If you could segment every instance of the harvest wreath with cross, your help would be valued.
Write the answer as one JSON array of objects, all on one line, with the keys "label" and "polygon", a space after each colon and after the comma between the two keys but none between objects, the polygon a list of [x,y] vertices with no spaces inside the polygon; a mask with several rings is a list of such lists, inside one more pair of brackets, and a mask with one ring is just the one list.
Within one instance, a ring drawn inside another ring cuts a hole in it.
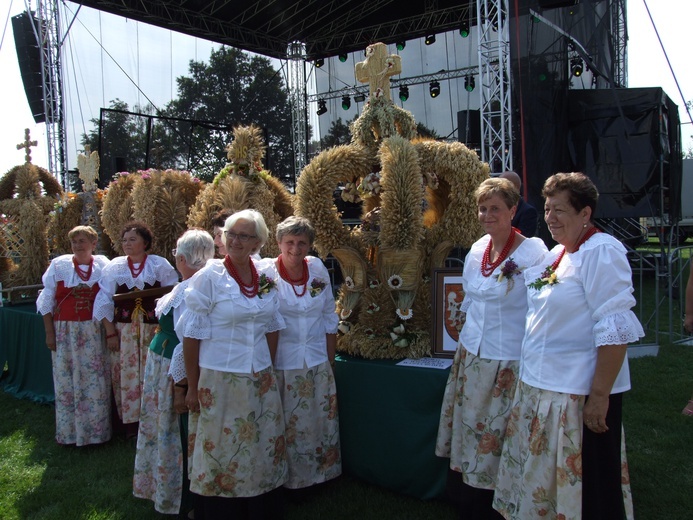
[{"label": "harvest wreath with cross", "polygon": [[[391,101],[389,77],[401,72],[400,56],[388,55],[385,44],[377,43],[367,47],[365,61],[356,65],[356,78],[370,86],[369,100],[359,118],[351,124],[351,143],[323,151],[304,169],[298,180],[296,192],[296,213],[311,220],[316,230],[315,248],[321,256],[333,255],[339,262],[344,278],[338,297],[337,309],[340,316],[338,351],[368,358],[417,358],[429,355],[431,350],[431,269],[442,267],[450,251],[457,246],[468,248],[481,235],[473,193],[479,183],[488,177],[488,165],[481,162],[476,154],[461,143],[449,143],[417,138],[414,117]],[[353,229],[343,225],[332,197],[335,188],[343,183],[346,198],[362,202],[362,224]]]}]

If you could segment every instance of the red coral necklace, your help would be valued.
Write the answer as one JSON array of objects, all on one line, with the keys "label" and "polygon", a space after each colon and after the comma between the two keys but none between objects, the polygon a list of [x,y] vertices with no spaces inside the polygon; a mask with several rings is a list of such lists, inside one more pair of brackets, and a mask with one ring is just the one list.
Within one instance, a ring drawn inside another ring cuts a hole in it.
[{"label": "red coral necklace", "polygon": [[77,261],[74,256],[72,260],[76,273],[81,280],[87,282],[90,278],[93,270],[93,266],[94,260],[92,256],[90,261],[88,271],[84,272],[80,269]]},{"label": "red coral necklace", "polygon": [[135,268],[132,260],[128,255],[127,260],[128,266],[133,278],[137,278],[139,275],[143,270],[144,269],[147,258],[147,254],[145,254],[143,259],[138,268]]},{"label": "red coral necklace", "polygon": [[[601,231],[597,228],[593,227],[587,231],[583,237],[578,243],[575,252],[592,236]],[[565,246],[562,251],[551,266],[554,273],[564,256],[566,252]]]},{"label": "red coral necklace", "polygon": [[[282,255],[280,254],[278,258],[278,267],[280,276],[291,285],[293,291],[297,297],[301,297],[305,295],[307,288],[307,284],[309,276],[309,273],[306,259],[304,257],[302,264],[302,274],[300,278],[296,279],[291,278],[283,263]],[[302,286],[302,291],[299,293],[296,288],[296,286]]]},{"label": "red coral necklace", "polygon": [[513,227],[504,247],[497,259],[492,264],[490,261],[490,254],[493,244],[493,240],[491,239],[488,244],[482,257],[481,272],[484,277],[489,277],[494,271],[507,257],[514,243],[516,237],[519,233],[518,229]]},{"label": "red coral necklace", "polygon": [[248,261],[251,273],[251,282],[249,285],[245,284],[237,271],[230,258],[229,255],[225,255],[224,264],[229,274],[237,283],[242,294],[248,298],[253,298],[258,294],[259,288],[259,279],[257,271],[252,260],[248,257]]}]

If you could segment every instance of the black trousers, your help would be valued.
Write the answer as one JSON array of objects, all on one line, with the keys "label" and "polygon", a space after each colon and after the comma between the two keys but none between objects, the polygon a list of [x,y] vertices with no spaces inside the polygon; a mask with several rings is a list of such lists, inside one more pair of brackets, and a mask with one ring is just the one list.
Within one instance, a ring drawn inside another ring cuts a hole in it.
[{"label": "black trousers", "polygon": [[594,433],[583,425],[582,462],[583,476],[582,504],[583,512],[582,516],[583,520],[618,520],[625,518],[625,511],[622,491],[621,460],[622,403],[623,393],[610,395],[606,420],[606,424],[609,429],[606,433]]}]

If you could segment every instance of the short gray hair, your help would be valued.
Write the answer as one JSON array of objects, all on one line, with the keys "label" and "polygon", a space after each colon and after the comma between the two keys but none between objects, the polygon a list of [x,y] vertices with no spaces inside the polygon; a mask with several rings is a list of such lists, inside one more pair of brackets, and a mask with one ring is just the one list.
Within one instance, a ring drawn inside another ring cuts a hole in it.
[{"label": "short gray hair", "polygon": [[225,240],[228,231],[240,220],[245,220],[253,223],[255,228],[255,233],[260,242],[259,246],[254,250],[252,252],[253,254],[258,253],[267,241],[269,232],[266,224],[264,218],[261,213],[253,209],[245,209],[235,213],[226,219],[223,230]]},{"label": "short gray hair", "polygon": [[280,243],[284,236],[289,235],[297,236],[300,235],[306,235],[308,238],[311,245],[313,244],[315,237],[315,231],[309,220],[303,217],[295,216],[290,216],[277,225],[276,234],[276,241]]},{"label": "short gray hair", "polygon": [[214,257],[214,242],[211,236],[207,231],[200,229],[192,229],[185,232],[176,242],[177,255],[182,255],[185,259],[188,266],[197,270],[201,269],[206,263],[210,259]]}]

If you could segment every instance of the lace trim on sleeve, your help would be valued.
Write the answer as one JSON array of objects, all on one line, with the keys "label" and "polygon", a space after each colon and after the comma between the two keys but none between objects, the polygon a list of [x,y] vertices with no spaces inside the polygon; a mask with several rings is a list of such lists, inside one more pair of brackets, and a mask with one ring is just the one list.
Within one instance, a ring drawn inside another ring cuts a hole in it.
[{"label": "lace trim on sleeve", "polygon": [[598,321],[593,330],[596,345],[619,345],[637,342],[639,338],[644,336],[645,334],[639,321],[633,312],[629,310],[619,313],[611,314]]},{"label": "lace trim on sleeve", "polygon": [[172,309],[177,308],[185,298],[185,290],[189,283],[190,279],[183,281],[176,285],[172,291],[159,299],[155,309],[155,313],[158,318],[168,313]]},{"label": "lace trim on sleeve", "polygon": [[185,369],[184,356],[183,351],[182,344],[178,344],[175,348],[171,358],[171,362],[169,367],[168,374],[173,380],[175,384],[182,380],[187,378],[187,374]]}]

